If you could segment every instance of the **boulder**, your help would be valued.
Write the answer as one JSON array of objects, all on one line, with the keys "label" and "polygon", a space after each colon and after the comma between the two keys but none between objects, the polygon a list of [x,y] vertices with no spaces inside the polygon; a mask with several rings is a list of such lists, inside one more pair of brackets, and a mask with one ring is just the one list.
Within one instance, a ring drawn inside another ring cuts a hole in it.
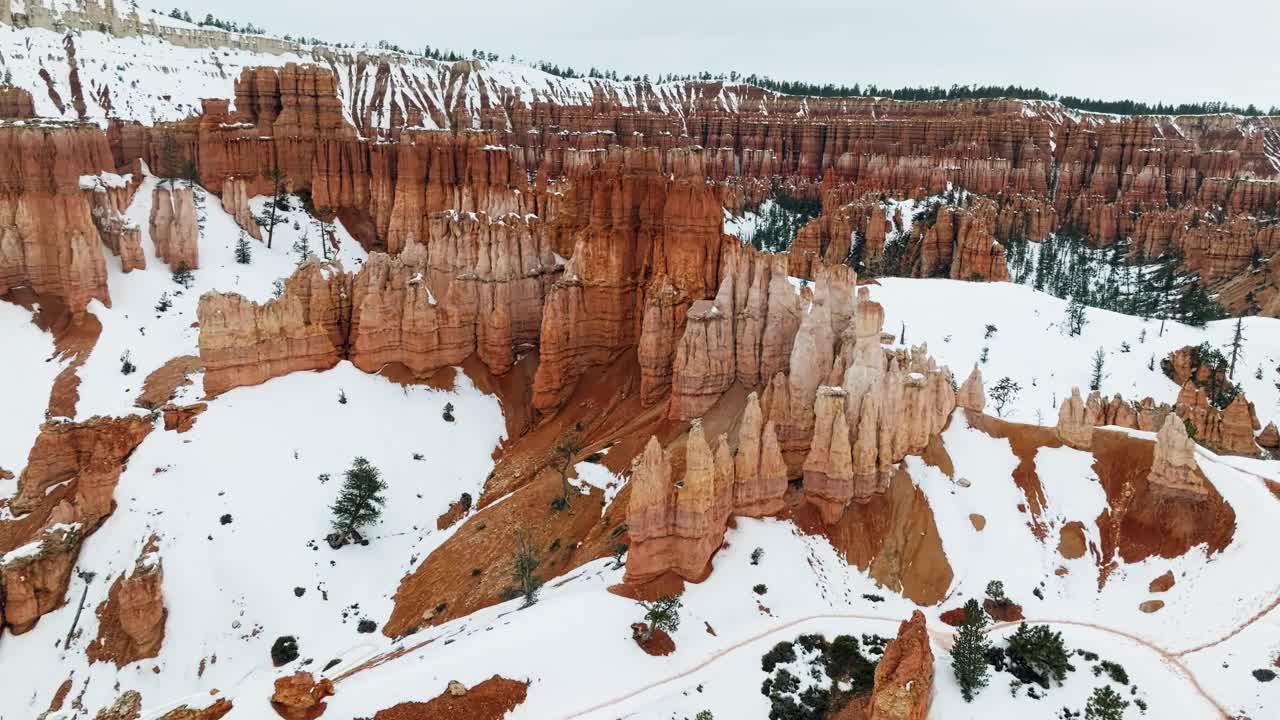
[{"label": "boulder", "polygon": [[280,717],[286,720],[313,720],[323,715],[327,707],[324,699],[334,694],[334,683],[326,677],[316,681],[311,673],[300,671],[292,675],[276,678],[274,685],[274,691],[271,697],[271,706]]}]

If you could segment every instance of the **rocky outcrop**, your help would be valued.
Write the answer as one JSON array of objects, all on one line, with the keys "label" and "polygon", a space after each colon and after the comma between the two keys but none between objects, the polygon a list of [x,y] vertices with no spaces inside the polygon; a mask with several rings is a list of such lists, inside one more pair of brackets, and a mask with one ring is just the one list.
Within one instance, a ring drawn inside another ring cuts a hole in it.
[{"label": "rocky outcrop", "polygon": [[956,405],[972,412],[980,413],[984,412],[986,403],[986,395],[984,390],[982,374],[976,363],[974,368],[961,385],[956,397]]},{"label": "rocky outcrop", "polygon": [[103,173],[98,176],[81,176],[80,186],[90,199],[91,214],[103,244],[120,258],[121,268],[124,273],[145,268],[145,257],[141,244],[141,232],[139,227],[124,214],[131,202],[141,176],[141,169],[137,168],[137,173],[122,176],[111,173]]},{"label": "rocky outcrop", "polygon": [[818,389],[815,410],[815,429],[810,451],[803,466],[805,495],[806,500],[818,508],[825,523],[831,524],[837,521],[856,492],[850,431],[845,415],[846,392],[842,388],[825,386]]},{"label": "rocky outcrop", "polygon": [[750,393],[739,421],[739,434],[734,464],[733,505],[734,513],[754,517],[760,517],[778,513],[783,507],[783,500],[787,487],[788,472],[777,435],[777,426],[773,420],[766,420],[756,393]]},{"label": "rocky outcrop", "polygon": [[[670,459],[655,437],[651,439],[633,467],[627,521],[630,540],[625,578],[628,583],[642,583],[670,571],[687,580],[699,582],[710,572],[710,559],[722,543],[732,501],[733,477],[726,474],[731,468],[722,454],[713,453],[699,424],[695,423],[686,439],[685,475],[679,483],[673,482]],[[723,438],[719,445],[728,453]]]},{"label": "rocky outcrop", "polygon": [[90,194],[81,189],[80,178],[114,168],[105,135],[95,127],[74,125],[16,124],[0,123],[0,168],[0,296],[19,286],[29,286],[38,294],[61,299],[74,315],[82,312],[92,298],[109,305],[105,261],[93,216]]},{"label": "rocky outcrop", "polygon": [[230,177],[222,182],[221,204],[224,210],[235,220],[236,224],[250,236],[258,240],[262,240],[261,229],[249,205],[249,195],[248,184],[244,178]]},{"label": "rocky outcrop", "polygon": [[197,224],[193,189],[172,183],[167,187],[161,184],[154,189],[150,217],[150,232],[157,256],[173,270],[183,267],[193,270],[199,267],[198,237],[199,231]]},{"label": "rocky outcrop", "polygon": [[370,720],[382,720],[465,718],[469,720],[502,720],[525,700],[529,685],[528,681],[515,681],[495,675],[467,689],[455,681],[451,681],[446,689],[437,696],[425,702],[407,702],[398,704],[375,713]]},{"label": "rocky outcrop", "polygon": [[1152,484],[1177,493],[1183,493],[1196,497],[1207,496],[1208,482],[1195,461],[1195,442],[1188,436],[1184,422],[1177,416],[1171,414],[1166,417],[1157,437],[1151,469],[1147,480]]},{"label": "rocky outcrop", "polygon": [[392,365],[422,378],[443,367],[459,365],[474,354],[496,375],[510,371],[518,354],[539,345],[544,295],[560,269],[534,218],[461,216],[455,213],[436,216],[430,224],[430,246],[414,242],[396,257],[374,252],[354,276],[337,265],[315,261],[304,264],[286,284],[281,297],[260,306],[238,295],[211,293],[200,299],[201,359],[206,365],[205,390],[212,395],[298,370],[328,368],[345,358],[369,373]]},{"label": "rocky outcrop", "polygon": [[55,422],[45,424],[29,455],[27,466],[19,477],[17,494],[8,506],[19,519],[9,521],[0,538],[0,596],[3,600],[0,615],[15,633],[25,632],[42,616],[61,605],[82,543],[114,509],[113,491],[126,459],[153,428],[148,418],[136,416],[118,419],[94,418],[83,423]]},{"label": "rocky outcrop", "polygon": [[0,86],[0,119],[28,119],[35,117],[35,112],[31,94],[25,89],[6,84]]},{"label": "rocky outcrop", "polygon": [[1275,422],[1269,422],[1263,430],[1257,437],[1256,441],[1259,446],[1271,450],[1275,450],[1280,449],[1280,430],[1277,429]]},{"label": "rocky outcrop", "polygon": [[[534,383],[534,407],[549,412],[561,403],[587,368],[607,363],[626,350],[640,346],[640,333],[668,332],[673,339],[681,333],[652,327],[654,322],[664,319],[664,313],[646,313],[651,293],[673,292],[690,301],[706,298],[717,284],[723,209],[712,187],[702,177],[702,154],[691,151],[671,152],[667,160],[679,166],[674,177],[657,174],[661,154],[618,149],[604,159],[610,166],[575,177],[549,230],[558,253],[571,256],[562,277],[550,287],[545,301],[540,336],[540,361]],[[676,349],[673,343],[650,343],[645,358],[648,378],[669,376]],[[641,327],[646,314],[651,318],[650,328]]]},{"label": "rocky outcrop", "polygon": [[928,717],[933,684],[934,660],[924,616],[920,610],[915,610],[910,620],[901,623],[897,637],[887,644],[875,671],[874,684],[869,705],[869,720],[924,720]]},{"label": "rocky outcrop", "polygon": [[736,378],[734,327],[734,294],[735,268],[729,267],[714,300],[699,300],[690,307],[686,316],[685,330],[676,349],[671,390],[670,416],[679,419],[687,419],[701,416],[713,406],[723,393],[731,387]]},{"label": "rocky outcrop", "polygon": [[1224,409],[1218,409],[1210,400],[1205,391],[1189,379],[1179,392],[1174,408],[1178,416],[1186,420],[1194,430],[1194,440],[1219,453],[1257,457],[1260,453],[1253,434],[1261,428],[1252,404],[1239,391]]},{"label": "rocky outcrop", "polygon": [[308,672],[300,671],[292,675],[276,678],[274,685],[274,691],[270,699],[272,709],[284,720],[314,720],[324,714],[327,705],[324,700],[335,693],[333,682],[326,677],[316,681],[313,675]]},{"label": "rocky outcrop", "polygon": [[1104,412],[1100,394],[1095,391],[1089,397],[1088,403],[1082,398],[1079,388],[1073,388],[1071,396],[1060,405],[1057,426],[1058,437],[1067,445],[1076,449],[1086,450],[1092,447],[1093,428],[1104,424]]},{"label": "rocky outcrop", "polygon": [[145,658],[157,657],[164,638],[167,611],[162,593],[163,570],[159,554],[159,540],[153,536],[146,544],[129,574],[118,576],[110,587],[107,599],[96,609],[99,625],[97,638],[87,647],[86,653],[93,662],[114,662],[118,668]]},{"label": "rocky outcrop", "polygon": [[233,707],[232,702],[225,698],[220,698],[208,706],[197,709],[184,705],[169,711],[157,719],[159,720],[219,720],[229,714]]},{"label": "rocky outcrop", "polygon": [[62,605],[85,529],[81,523],[71,522],[75,515],[69,506],[60,508],[56,515],[30,540],[0,556],[0,599],[5,600],[0,612],[0,619],[16,634],[22,634],[31,628],[40,617]]},{"label": "rocky outcrop", "polygon": [[188,432],[194,425],[198,416],[204,412],[208,407],[207,403],[195,403],[187,406],[166,405],[162,409],[163,426],[166,431],[174,431],[180,433]]},{"label": "rocky outcrop", "polygon": [[280,297],[259,306],[241,295],[210,292],[201,297],[198,309],[200,357],[205,366],[204,390],[211,398],[237,386],[260,384],[271,378],[302,370],[328,369],[345,356],[350,313],[349,277],[336,265],[322,263],[313,259],[305,264],[287,281]]}]

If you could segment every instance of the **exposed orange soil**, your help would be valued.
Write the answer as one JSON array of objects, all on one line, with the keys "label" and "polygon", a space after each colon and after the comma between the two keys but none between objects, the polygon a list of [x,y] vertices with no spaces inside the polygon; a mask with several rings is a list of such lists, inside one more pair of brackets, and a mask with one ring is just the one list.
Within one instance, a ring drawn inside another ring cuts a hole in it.
[{"label": "exposed orange soil", "polygon": [[1111,431],[1096,430],[1093,437],[1094,469],[1103,483],[1111,510],[1109,516],[1099,523],[1101,533],[1103,562],[1108,562],[1117,555],[1129,564],[1154,556],[1169,558],[1181,556],[1192,547],[1204,543],[1210,553],[1219,552],[1231,542],[1235,527],[1235,513],[1207,479],[1208,497],[1200,498],[1150,485],[1147,480],[1153,456],[1154,442]]},{"label": "exposed orange soil", "polygon": [[49,415],[57,417],[74,417],[79,385],[78,369],[87,359],[101,332],[101,322],[91,313],[71,314],[59,297],[39,295],[28,288],[15,288],[8,294],[0,297],[0,301],[13,302],[30,310],[38,308],[32,322],[42,330],[52,334],[58,357],[70,359],[70,363],[56,377],[51,391],[48,409]]},{"label": "exposed orange soil", "polygon": [[806,533],[825,535],[849,563],[867,571],[879,583],[921,605],[934,605],[944,598],[953,578],[953,572],[944,552],[931,507],[922,491],[914,485],[904,466],[900,466],[884,494],[873,496],[866,504],[852,503],[835,525],[824,526],[813,508],[809,506],[798,508],[791,518]]},{"label": "exposed orange soil", "polygon": [[535,575],[545,581],[568,570],[574,544],[588,533],[598,520],[603,508],[603,495],[597,489],[588,495],[572,493],[570,506],[563,510],[554,510],[551,503],[561,495],[562,484],[559,474],[548,469],[504,500],[470,517],[412,573],[403,579],[395,597],[395,607],[383,630],[387,636],[398,637],[424,626],[440,624],[502,601],[504,592],[513,587],[512,565],[519,532],[525,532],[539,559]]},{"label": "exposed orange soil", "polygon": [[371,720],[500,720],[524,701],[527,695],[528,683],[511,680],[496,675],[469,689],[463,696],[452,696],[447,689],[438,696],[426,702],[412,702],[402,703],[377,712]]},{"label": "exposed orange soil", "polygon": [[147,376],[141,392],[135,400],[137,406],[148,409],[156,409],[171,401],[179,388],[191,384],[190,376],[202,370],[203,364],[198,356],[185,355],[172,358]]}]

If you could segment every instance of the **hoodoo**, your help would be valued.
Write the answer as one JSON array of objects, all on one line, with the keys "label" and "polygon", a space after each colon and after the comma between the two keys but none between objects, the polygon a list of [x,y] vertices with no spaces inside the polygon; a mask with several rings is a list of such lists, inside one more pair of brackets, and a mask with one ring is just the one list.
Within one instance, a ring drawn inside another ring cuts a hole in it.
[{"label": "hoodoo", "polygon": [[[710,70],[676,75],[708,42],[686,9],[653,4],[604,44],[585,41],[606,16],[486,6],[487,23],[426,22],[373,2],[357,23],[321,3],[307,9],[305,39],[256,17],[107,1],[0,0],[0,679],[0,717],[113,719],[634,717],[919,720],[973,717],[1171,718],[1272,717],[1280,699],[1276,674],[1274,552],[1280,536],[1280,108],[1262,112],[1256,59],[1218,51],[1122,3],[1072,38],[1086,44],[1105,30],[1143,36],[1070,61],[1032,42],[1054,23],[1045,13],[921,2],[896,33],[858,33],[875,11],[824,7],[821,23],[773,23],[770,46],[806,48],[784,82],[764,74],[778,58],[758,53],[764,8],[740,3]],[[956,62],[1005,67],[1012,56],[1024,82],[1061,77],[1080,97],[1032,87],[953,85]],[[923,61],[905,68],[843,67],[822,35],[848,30],[873,59],[907,46]],[[1241,47],[1272,48],[1270,4],[1241,0],[1231,38]],[[450,28],[488,36],[519,16],[529,62],[490,41],[467,53],[452,47]],[[1138,87],[1112,69],[1156,57],[1163,68]],[[669,40],[645,75],[643,37]],[[956,56],[936,35],[971,39]],[[894,75],[912,84],[892,89],[868,83]]]}]

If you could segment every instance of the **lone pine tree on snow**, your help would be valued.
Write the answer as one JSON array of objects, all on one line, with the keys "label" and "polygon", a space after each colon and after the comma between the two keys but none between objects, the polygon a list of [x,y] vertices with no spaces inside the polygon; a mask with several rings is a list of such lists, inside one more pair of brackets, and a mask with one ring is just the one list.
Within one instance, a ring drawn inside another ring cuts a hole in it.
[{"label": "lone pine tree on snow", "polygon": [[351,542],[363,541],[358,529],[377,520],[381,515],[385,499],[383,492],[388,488],[379,470],[362,457],[356,457],[351,468],[345,471],[345,481],[337,499],[331,509],[333,513],[333,527],[335,532],[327,538],[330,545],[336,549]]},{"label": "lone pine tree on snow", "polygon": [[951,654],[953,670],[962,695],[967,702],[971,702],[976,694],[988,684],[989,667],[987,663],[987,653],[990,643],[985,639],[984,630],[989,621],[976,599],[970,599],[964,607],[965,617],[958,631],[955,644]]}]

